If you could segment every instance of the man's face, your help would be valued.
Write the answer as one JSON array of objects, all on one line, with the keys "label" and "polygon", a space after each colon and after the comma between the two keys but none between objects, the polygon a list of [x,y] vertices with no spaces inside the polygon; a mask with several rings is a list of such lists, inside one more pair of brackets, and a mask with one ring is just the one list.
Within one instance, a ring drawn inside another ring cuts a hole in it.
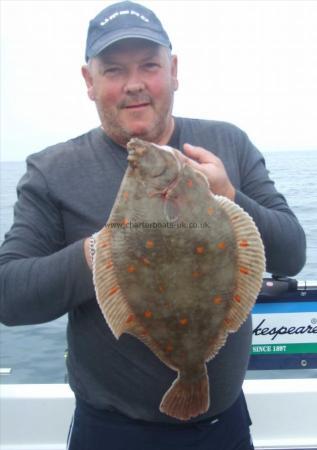
[{"label": "man's face", "polygon": [[137,137],[160,144],[167,143],[173,131],[173,125],[172,111],[174,92],[178,88],[177,75],[177,60],[175,56],[171,56],[166,48],[142,39],[127,39],[114,44],[89,62],[88,66],[84,66],[82,70],[88,89],[88,96],[95,101],[102,125],[108,136],[124,147],[131,137]]}]

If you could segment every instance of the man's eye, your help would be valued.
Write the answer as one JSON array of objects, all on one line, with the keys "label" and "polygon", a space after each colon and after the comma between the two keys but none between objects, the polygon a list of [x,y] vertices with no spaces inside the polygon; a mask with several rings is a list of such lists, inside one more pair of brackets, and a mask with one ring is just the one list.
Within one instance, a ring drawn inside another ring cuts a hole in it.
[{"label": "man's eye", "polygon": [[146,63],[144,66],[145,69],[148,70],[157,70],[155,69],[159,68],[159,64],[155,63],[151,62],[153,63]]},{"label": "man's eye", "polygon": [[119,74],[121,70],[119,67],[109,67],[104,70],[104,74],[112,75]]}]

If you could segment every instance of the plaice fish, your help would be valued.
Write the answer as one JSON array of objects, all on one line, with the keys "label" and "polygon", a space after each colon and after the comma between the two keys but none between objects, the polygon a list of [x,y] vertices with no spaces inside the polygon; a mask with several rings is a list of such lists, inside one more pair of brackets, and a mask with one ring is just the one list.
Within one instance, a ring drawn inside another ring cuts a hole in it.
[{"label": "plaice fish", "polygon": [[122,333],[129,333],[142,341],[169,367],[178,372],[178,376],[163,397],[159,407],[161,412],[181,420],[188,420],[207,411],[210,405],[209,384],[206,362],[213,358],[225,343],[229,333],[236,332],[249,315],[261,286],[265,262],[263,245],[258,231],[251,217],[237,205],[226,198],[211,194],[206,176],[192,168],[178,150],[153,144],[134,138],[128,144],[128,166],[107,224],[96,236],[96,250],[93,267],[93,276],[97,299],[103,314],[114,335],[119,338]]}]

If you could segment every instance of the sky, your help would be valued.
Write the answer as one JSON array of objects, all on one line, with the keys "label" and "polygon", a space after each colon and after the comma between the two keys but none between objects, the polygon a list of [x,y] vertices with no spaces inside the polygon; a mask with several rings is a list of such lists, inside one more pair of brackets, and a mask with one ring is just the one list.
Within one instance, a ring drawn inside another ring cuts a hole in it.
[{"label": "sky", "polygon": [[[151,8],[159,17],[168,33],[179,61],[179,89],[175,97],[174,115],[220,120],[233,123],[246,131],[253,143],[262,151],[317,150],[317,1],[259,0],[173,0],[142,0],[138,2]],[[1,10],[1,161],[22,161],[30,154],[83,133],[100,124],[94,105],[88,98],[80,69],[84,61],[84,50],[88,23],[99,11],[112,2],[101,0],[0,0]]]}]

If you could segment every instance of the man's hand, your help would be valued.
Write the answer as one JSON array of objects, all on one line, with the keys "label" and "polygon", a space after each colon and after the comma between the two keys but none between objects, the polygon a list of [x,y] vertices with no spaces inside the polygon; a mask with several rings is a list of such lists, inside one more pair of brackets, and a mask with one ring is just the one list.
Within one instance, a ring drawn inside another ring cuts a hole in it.
[{"label": "man's hand", "polygon": [[208,179],[210,190],[215,194],[221,195],[226,197],[233,201],[235,198],[235,189],[230,181],[225,168],[221,160],[217,156],[201,147],[191,145],[187,143],[183,145],[185,153],[188,156],[187,161],[192,167],[204,173]]}]

